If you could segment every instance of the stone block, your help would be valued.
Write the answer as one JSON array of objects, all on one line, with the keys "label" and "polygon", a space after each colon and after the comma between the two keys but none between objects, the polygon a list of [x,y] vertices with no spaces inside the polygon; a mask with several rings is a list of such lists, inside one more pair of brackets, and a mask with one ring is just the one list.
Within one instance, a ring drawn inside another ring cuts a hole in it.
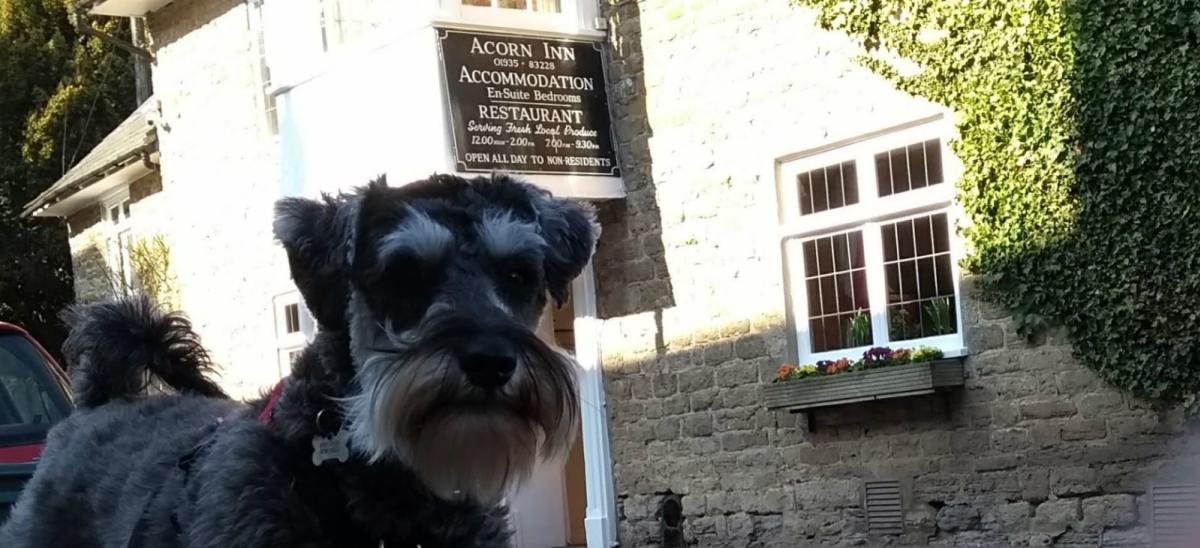
[{"label": "stone block", "polygon": [[1124,409],[1124,400],[1121,394],[1117,392],[1106,390],[1107,391],[1096,392],[1083,394],[1074,398],[1076,406],[1080,414],[1085,417],[1104,417]]},{"label": "stone block", "polygon": [[1032,448],[1040,449],[1048,449],[1056,446],[1061,443],[1062,421],[1046,421],[1032,424],[1029,428],[1029,437]]},{"label": "stone block", "polygon": [[950,437],[950,433],[945,431],[933,431],[921,433],[919,444],[922,454],[929,456],[936,456],[948,454],[951,450]]},{"label": "stone block", "polygon": [[767,346],[764,338],[760,335],[749,335],[735,341],[734,345],[735,349],[735,355],[739,358],[747,360],[766,356],[767,352]]},{"label": "stone block", "polygon": [[722,451],[738,451],[753,447],[759,447],[767,445],[767,437],[765,432],[759,431],[744,431],[740,432],[726,432],[719,435]]},{"label": "stone block", "polygon": [[751,363],[735,362],[731,364],[716,367],[716,384],[721,387],[734,387],[758,383],[758,371]]},{"label": "stone block", "polygon": [[1103,418],[1091,418],[1073,417],[1064,423],[1061,432],[1061,436],[1064,441],[1077,441],[1103,439],[1106,435],[1106,424]]},{"label": "stone block", "polygon": [[973,355],[992,350],[998,349],[1003,347],[1005,339],[1005,334],[1003,328],[998,325],[981,325],[969,329],[967,333],[967,347],[970,353]]},{"label": "stone block", "polygon": [[1098,492],[1097,471],[1089,466],[1070,466],[1055,468],[1050,471],[1050,487],[1053,494],[1059,496],[1067,496],[1089,494]]},{"label": "stone block", "polygon": [[656,374],[651,376],[652,393],[655,398],[664,398],[675,394],[678,390],[678,379],[676,374]]},{"label": "stone block", "polygon": [[991,431],[991,448],[1002,453],[1012,453],[1026,450],[1029,446],[1029,434],[1027,429],[1023,428],[1004,428]]},{"label": "stone block", "polygon": [[700,367],[678,373],[678,388],[681,393],[687,394],[713,386],[714,382],[714,372],[710,369],[706,367]]},{"label": "stone block", "polygon": [[953,454],[964,455],[975,455],[987,453],[989,445],[989,434],[985,431],[955,431],[950,434],[950,449]]},{"label": "stone block", "polygon": [[665,441],[673,440],[678,438],[680,433],[680,420],[676,417],[670,417],[654,421],[653,430],[654,439]]},{"label": "stone block", "polygon": [[1124,527],[1135,524],[1139,518],[1135,496],[1127,494],[1117,494],[1085,498],[1082,503],[1083,524],[1086,530],[1093,530],[1111,527]]},{"label": "stone block", "polygon": [[1088,391],[1100,385],[1099,379],[1093,371],[1083,368],[1074,370],[1058,372],[1055,376],[1055,383],[1060,392],[1064,394],[1080,394]]},{"label": "stone block", "polygon": [[998,506],[996,512],[997,524],[1002,531],[1011,532],[1026,531],[1030,526],[1031,517],[1033,514],[1033,507],[1028,501],[1016,501],[1018,502],[1003,503]]},{"label": "stone block", "polygon": [[711,409],[719,396],[719,391],[715,388],[700,390],[688,394],[691,411],[699,411]]},{"label": "stone block", "polygon": [[1020,409],[1023,417],[1027,419],[1047,419],[1061,417],[1068,417],[1076,414],[1076,408],[1074,404],[1069,401],[1058,399],[1040,399],[1036,400],[1026,401],[1020,403]]},{"label": "stone block", "polygon": [[1063,533],[1080,519],[1080,505],[1078,499],[1058,499],[1040,503],[1035,510],[1032,525],[1033,532],[1051,535],[1059,535]]},{"label": "stone block", "polygon": [[977,508],[967,505],[948,505],[941,508],[938,512],[936,518],[936,523],[939,529],[950,532],[955,532],[973,529],[978,527],[980,523],[980,514]]},{"label": "stone block", "polygon": [[722,390],[722,400],[724,407],[729,408],[756,406],[759,404],[759,387],[756,385],[748,385]]},{"label": "stone block", "polygon": [[688,415],[683,417],[682,426],[682,432],[684,436],[695,437],[711,436],[714,432],[713,421],[713,416],[709,413],[703,412]]},{"label": "stone block", "polygon": [[703,363],[710,366],[714,366],[722,364],[732,359],[734,354],[734,347],[732,341],[720,341],[706,344],[703,351]]}]

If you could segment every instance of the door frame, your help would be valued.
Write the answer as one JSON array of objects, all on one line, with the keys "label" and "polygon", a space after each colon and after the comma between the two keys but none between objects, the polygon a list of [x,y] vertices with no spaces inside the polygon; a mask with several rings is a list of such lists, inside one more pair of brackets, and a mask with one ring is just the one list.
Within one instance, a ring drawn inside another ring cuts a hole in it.
[{"label": "door frame", "polygon": [[581,437],[583,444],[587,504],[585,522],[585,531],[588,548],[610,548],[616,545],[616,508],[612,456],[609,437],[607,405],[601,362],[601,323],[597,310],[596,284],[593,266],[590,261],[573,283],[574,311],[574,332],[576,347],[576,358],[580,366],[579,389],[581,408]]}]

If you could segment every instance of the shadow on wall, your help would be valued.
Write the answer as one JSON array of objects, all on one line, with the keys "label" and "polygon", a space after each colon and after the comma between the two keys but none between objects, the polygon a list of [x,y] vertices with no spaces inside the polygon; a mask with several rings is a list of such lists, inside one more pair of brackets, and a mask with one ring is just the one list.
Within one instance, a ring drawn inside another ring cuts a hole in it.
[{"label": "shadow on wall", "polygon": [[646,94],[641,50],[639,4],[635,2],[622,2],[607,9],[610,38],[606,51],[608,72],[610,107],[627,195],[627,199],[605,202],[597,208],[603,231],[594,260],[599,288],[598,307],[601,318],[613,318],[654,310],[661,325],[661,310],[675,305],[670,274],[667,267],[662,234],[662,222],[654,185],[653,165],[649,142],[653,134],[646,111]]}]

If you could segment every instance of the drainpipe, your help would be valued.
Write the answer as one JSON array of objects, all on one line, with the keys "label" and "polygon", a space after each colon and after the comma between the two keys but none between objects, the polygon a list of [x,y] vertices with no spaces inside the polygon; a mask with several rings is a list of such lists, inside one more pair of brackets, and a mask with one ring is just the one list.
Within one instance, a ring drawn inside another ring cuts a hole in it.
[{"label": "drainpipe", "polygon": [[[135,86],[136,101],[139,106],[151,96],[151,77],[150,58],[134,54],[132,58]],[[146,52],[147,40],[145,19],[141,17],[130,17],[131,45]]]}]

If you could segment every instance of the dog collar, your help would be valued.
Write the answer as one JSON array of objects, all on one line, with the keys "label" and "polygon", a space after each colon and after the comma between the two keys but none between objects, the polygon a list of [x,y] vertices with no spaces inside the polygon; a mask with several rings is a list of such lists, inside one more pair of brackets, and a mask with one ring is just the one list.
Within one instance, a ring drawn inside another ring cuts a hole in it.
[{"label": "dog collar", "polygon": [[271,391],[268,401],[266,405],[258,416],[258,421],[265,425],[269,425],[272,421],[275,408],[281,396],[287,381],[286,377],[278,382]]}]

